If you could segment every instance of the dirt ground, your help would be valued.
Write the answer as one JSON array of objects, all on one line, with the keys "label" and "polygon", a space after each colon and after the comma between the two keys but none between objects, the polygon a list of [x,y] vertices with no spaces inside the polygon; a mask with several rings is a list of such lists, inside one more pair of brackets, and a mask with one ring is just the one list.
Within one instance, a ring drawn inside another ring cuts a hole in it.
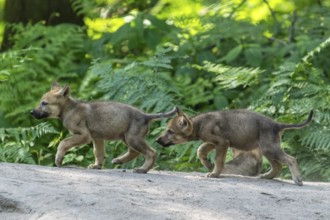
[{"label": "dirt ground", "polygon": [[134,219],[145,219],[160,220],[182,219],[193,220],[197,219],[217,220],[284,219],[288,220],[306,219],[310,220],[319,219],[330,219],[330,183],[305,182],[303,187],[294,185],[292,181],[274,180],[265,180],[254,178],[232,176],[216,179],[205,178],[205,173],[188,173],[157,171],[152,171],[147,174],[136,174],[129,170],[90,170],[75,168],[60,168],[4,163],[0,163],[0,220],[53,219],[69,220],[76,219],[88,220],[109,219],[127,220]]}]

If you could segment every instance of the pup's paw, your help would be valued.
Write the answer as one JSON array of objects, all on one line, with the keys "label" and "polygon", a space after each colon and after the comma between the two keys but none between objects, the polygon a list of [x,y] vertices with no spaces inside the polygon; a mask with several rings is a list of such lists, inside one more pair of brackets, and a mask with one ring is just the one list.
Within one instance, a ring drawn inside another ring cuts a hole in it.
[{"label": "pup's paw", "polygon": [[88,167],[88,169],[102,169],[102,165],[98,164],[90,164]]},{"label": "pup's paw", "polygon": [[297,185],[302,186],[303,184],[302,179],[299,175],[298,177],[293,177],[293,180]]},{"label": "pup's paw", "polygon": [[114,158],[112,161],[112,164],[122,164],[122,163],[118,158]]},{"label": "pup's paw", "polygon": [[62,165],[63,157],[62,158],[58,157],[56,157],[55,162],[56,166],[59,167]]},{"label": "pup's paw", "polygon": [[132,172],[137,173],[146,173],[149,171],[141,168],[136,168],[132,170],[134,171]]},{"label": "pup's paw", "polygon": [[213,173],[208,173],[207,176],[209,178],[218,178],[221,176],[219,174]]}]

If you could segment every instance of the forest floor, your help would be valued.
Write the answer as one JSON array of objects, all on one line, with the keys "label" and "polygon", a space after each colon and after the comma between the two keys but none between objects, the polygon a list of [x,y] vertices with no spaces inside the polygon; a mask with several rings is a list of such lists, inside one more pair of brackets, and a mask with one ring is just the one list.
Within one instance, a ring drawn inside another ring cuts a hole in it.
[{"label": "forest floor", "polygon": [[294,185],[292,181],[277,180],[268,180],[227,175],[223,178],[215,179],[205,178],[205,173],[191,173],[160,171],[151,171],[147,174],[136,174],[129,170],[108,169],[104,170],[90,170],[78,168],[61,168],[5,163],[0,163],[0,220],[53,219],[70,220],[75,219],[81,220],[117,219],[129,220],[133,219],[170,220],[182,219],[193,220],[197,219],[218,220],[283,219],[289,220],[306,219],[310,220],[323,219],[330,219],[330,183],[312,182],[305,182],[303,187]]}]

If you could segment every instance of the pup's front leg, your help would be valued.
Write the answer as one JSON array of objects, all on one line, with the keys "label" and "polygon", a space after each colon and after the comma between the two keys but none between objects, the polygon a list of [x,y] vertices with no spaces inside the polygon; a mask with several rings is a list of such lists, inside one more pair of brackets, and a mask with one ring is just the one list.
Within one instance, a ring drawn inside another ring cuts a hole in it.
[{"label": "pup's front leg", "polygon": [[228,147],[218,147],[217,145],[216,150],[215,165],[213,171],[207,175],[207,177],[216,178],[220,177],[220,175],[224,167],[224,164],[227,151]]},{"label": "pup's front leg", "polygon": [[91,164],[87,167],[90,169],[102,169],[103,163],[105,159],[105,151],[104,140],[100,139],[98,140],[94,140],[93,138],[93,146],[94,150],[95,162],[94,164]]},{"label": "pup's front leg", "polygon": [[55,159],[55,162],[56,166],[60,167],[63,161],[64,156],[67,151],[73,147],[84,144],[86,144],[90,143],[91,139],[89,135],[85,134],[76,134],[71,137],[65,139],[61,141],[58,147]]},{"label": "pup's front leg", "polygon": [[211,163],[207,158],[208,155],[210,151],[211,151],[216,147],[212,144],[208,143],[204,143],[200,145],[197,152],[197,155],[202,164],[211,171],[213,167]]}]

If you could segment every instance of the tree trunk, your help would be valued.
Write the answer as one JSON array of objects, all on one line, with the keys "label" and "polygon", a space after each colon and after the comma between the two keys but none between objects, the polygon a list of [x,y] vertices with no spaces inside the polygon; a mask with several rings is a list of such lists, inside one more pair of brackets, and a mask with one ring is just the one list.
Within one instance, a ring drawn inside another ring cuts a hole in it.
[{"label": "tree trunk", "polygon": [[[62,23],[71,23],[79,25],[83,25],[83,17],[76,15],[72,8],[71,1],[69,0],[6,0],[4,8],[4,20],[7,24],[11,24],[20,23],[26,24],[30,22],[34,24],[40,21],[44,21],[46,25],[56,25]],[[12,46],[12,42],[10,42],[10,37],[15,33],[10,26],[11,25],[7,25],[5,29],[2,45],[1,49],[4,50],[8,49]]]}]

